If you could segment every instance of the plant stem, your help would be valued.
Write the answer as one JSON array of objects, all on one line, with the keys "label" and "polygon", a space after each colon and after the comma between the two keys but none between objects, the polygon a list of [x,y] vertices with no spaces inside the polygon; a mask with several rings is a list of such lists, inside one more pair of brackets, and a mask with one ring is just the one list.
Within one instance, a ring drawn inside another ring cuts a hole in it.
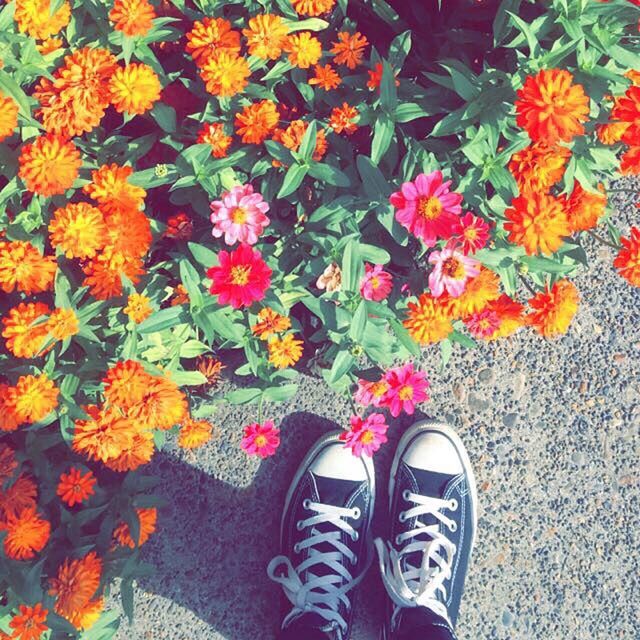
[{"label": "plant stem", "polygon": [[634,193],[638,195],[640,195],[640,190],[636,189],[622,188],[608,188],[607,187],[606,192],[610,192],[615,193],[615,192],[628,193]]},{"label": "plant stem", "polygon": [[526,287],[534,297],[537,293],[527,280],[522,274],[518,274],[519,278]]},{"label": "plant stem", "polygon": [[619,250],[620,246],[606,240],[591,230],[586,230],[588,234],[601,243],[614,249]]}]

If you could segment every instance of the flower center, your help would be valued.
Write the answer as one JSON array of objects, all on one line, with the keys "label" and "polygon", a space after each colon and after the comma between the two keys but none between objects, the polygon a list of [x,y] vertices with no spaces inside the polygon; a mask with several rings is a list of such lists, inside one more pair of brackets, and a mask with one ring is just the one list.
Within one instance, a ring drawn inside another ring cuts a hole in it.
[{"label": "flower center", "polygon": [[398,395],[400,399],[404,401],[412,399],[414,390],[411,385],[404,385],[399,391]]},{"label": "flower center", "polygon": [[464,233],[464,237],[469,240],[476,240],[478,236],[478,234],[477,229],[473,228],[467,228]]},{"label": "flower center", "polygon": [[418,200],[417,210],[420,216],[429,220],[433,220],[439,217],[442,212],[443,208],[441,201],[435,196],[421,196]]},{"label": "flower center", "polygon": [[361,438],[361,442],[364,444],[371,444],[374,440],[374,435],[372,431],[371,430],[367,430],[362,434]]},{"label": "flower center", "polygon": [[251,270],[251,265],[239,265],[231,268],[230,277],[232,285],[243,286],[248,283]]},{"label": "flower center", "polygon": [[256,446],[261,448],[265,446],[267,443],[267,439],[265,435],[257,435],[254,442]]},{"label": "flower center", "polygon": [[380,281],[378,277],[376,276],[375,276],[371,278],[370,282],[373,289],[375,289],[379,288],[380,284]]},{"label": "flower center", "polygon": [[442,272],[445,277],[456,279],[461,279],[465,273],[463,264],[455,257],[450,257],[445,260],[442,266]]},{"label": "flower center", "polygon": [[235,224],[244,224],[247,220],[247,213],[245,209],[241,207],[235,207],[231,212],[231,221]]},{"label": "flower center", "polygon": [[387,382],[382,381],[377,382],[371,387],[371,391],[374,397],[378,398],[385,394],[388,388]]}]

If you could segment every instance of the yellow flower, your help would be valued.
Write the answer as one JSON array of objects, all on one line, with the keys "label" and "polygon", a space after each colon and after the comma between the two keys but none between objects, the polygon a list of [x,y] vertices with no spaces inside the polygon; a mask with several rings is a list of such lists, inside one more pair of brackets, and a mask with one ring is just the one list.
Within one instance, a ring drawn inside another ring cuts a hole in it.
[{"label": "yellow flower", "polygon": [[285,368],[293,365],[301,358],[303,351],[302,344],[304,343],[300,340],[296,340],[293,334],[288,334],[281,339],[276,337],[271,339],[268,344],[269,356],[269,362],[277,368]]},{"label": "yellow flower", "polygon": [[134,293],[128,296],[127,305],[124,309],[124,313],[128,315],[131,321],[138,324],[144,321],[148,316],[152,314],[153,310],[150,304],[150,299],[145,295],[137,293]]},{"label": "yellow flower", "polygon": [[132,63],[123,68],[118,68],[109,81],[109,86],[111,102],[117,111],[121,113],[126,112],[132,115],[142,114],[151,108],[160,97],[161,85],[159,80],[152,68],[145,64]]},{"label": "yellow flower", "polygon": [[27,33],[33,38],[44,40],[57,33],[69,23],[71,12],[69,3],[65,1],[52,16],[50,12],[50,4],[49,0],[16,0],[15,11],[14,17],[21,33]]},{"label": "yellow flower", "polygon": [[67,308],[57,308],[52,313],[46,323],[46,328],[51,335],[58,340],[63,340],[79,333],[79,320],[73,309]]},{"label": "yellow flower", "polygon": [[91,258],[95,256],[97,251],[104,246],[107,230],[102,213],[99,209],[86,203],[71,203],[64,207],[56,210],[48,228],[52,246],[62,248],[67,258]]},{"label": "yellow flower", "polygon": [[183,448],[192,449],[202,446],[211,439],[213,430],[212,424],[205,420],[195,420],[189,417],[183,424],[180,430],[178,438],[178,445]]},{"label": "yellow flower", "polygon": [[305,69],[318,63],[322,55],[322,49],[320,41],[308,32],[300,32],[289,36],[285,48],[285,50],[289,53],[288,58],[291,64],[300,68]]},{"label": "yellow flower", "polygon": [[12,309],[2,319],[3,330],[2,335],[6,340],[6,349],[16,357],[33,358],[42,354],[42,348],[45,343],[48,332],[45,323],[34,324],[40,317],[49,315],[50,309],[45,303],[37,302],[26,303],[22,302]]},{"label": "yellow flower", "polygon": [[403,324],[413,339],[420,344],[424,345],[439,342],[449,336],[453,330],[452,322],[453,318],[449,305],[441,303],[439,299],[425,293],[420,296],[417,303],[408,302],[408,315]]},{"label": "yellow flower", "polygon": [[213,95],[224,97],[231,97],[242,91],[246,86],[251,73],[247,59],[234,52],[226,50],[219,50],[208,56],[201,69],[200,74],[205,84],[206,90]]},{"label": "yellow flower", "polygon": [[44,56],[55,51],[59,50],[63,45],[63,39],[55,37],[50,37],[45,40],[41,43],[36,45],[36,47],[40,54]]},{"label": "yellow flower", "polygon": [[58,390],[45,373],[38,376],[28,375],[20,377],[15,387],[9,389],[9,402],[14,408],[15,415],[21,423],[34,423],[43,419],[58,406]]},{"label": "yellow flower", "polygon": [[10,97],[4,95],[0,90],[0,141],[1,141],[10,136],[11,136],[17,125],[17,117],[19,109],[15,101]]},{"label": "yellow flower", "polygon": [[331,10],[335,4],[335,0],[292,0],[292,5],[297,14],[313,16],[318,16]]},{"label": "yellow flower", "polygon": [[531,311],[527,318],[528,324],[532,326],[537,332],[546,337],[552,337],[565,334],[571,322],[577,311],[580,297],[575,285],[566,278],[555,283],[552,288],[536,294],[529,302]]},{"label": "yellow flower", "polygon": [[248,22],[249,29],[243,29],[242,33],[247,39],[247,43],[249,54],[264,59],[268,59],[275,60],[280,57],[287,41],[288,29],[280,16],[268,14],[254,16]]}]

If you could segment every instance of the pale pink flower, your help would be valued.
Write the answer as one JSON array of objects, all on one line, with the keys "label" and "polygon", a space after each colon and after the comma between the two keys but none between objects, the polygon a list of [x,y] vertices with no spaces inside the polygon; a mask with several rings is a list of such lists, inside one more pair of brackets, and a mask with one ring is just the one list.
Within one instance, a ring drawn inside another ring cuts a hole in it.
[{"label": "pale pink flower", "polygon": [[340,267],[337,263],[332,263],[325,268],[323,272],[318,278],[315,285],[320,289],[325,289],[329,293],[341,291],[341,281],[342,275]]},{"label": "pale pink flower", "polygon": [[380,413],[372,413],[364,419],[356,415],[351,416],[350,420],[351,424],[351,429],[344,431],[340,434],[340,439],[345,441],[345,446],[352,450],[353,455],[358,456],[365,454],[371,457],[387,440],[386,433],[388,429],[384,415]]},{"label": "pale pink flower", "polygon": [[384,400],[385,404],[389,409],[393,417],[398,417],[403,410],[410,415],[414,414],[415,405],[430,399],[427,393],[429,383],[424,372],[419,371],[415,371],[412,362],[392,369],[386,373],[385,378],[390,388],[385,395]]},{"label": "pale pink flower", "polygon": [[490,232],[490,227],[483,219],[469,212],[459,218],[452,230],[453,234],[451,241],[456,243],[456,248],[466,255],[474,253],[485,246],[489,240]]},{"label": "pale pink flower", "polygon": [[435,266],[429,275],[428,281],[431,292],[434,297],[440,297],[446,290],[452,297],[457,298],[464,292],[467,280],[476,276],[480,273],[480,262],[457,251],[452,247],[448,246],[441,251],[433,251],[429,256],[428,261]]},{"label": "pale pink flower", "polygon": [[391,291],[393,286],[392,276],[384,270],[382,265],[373,265],[365,263],[365,274],[360,284],[360,293],[364,299],[372,301],[381,301],[387,298]]},{"label": "pale pink flower", "polygon": [[478,338],[489,338],[500,328],[501,320],[498,314],[494,311],[487,309],[475,313],[465,320],[465,324],[472,335]]},{"label": "pale pink flower", "polygon": [[378,407],[382,406],[383,399],[389,387],[384,377],[382,379],[373,382],[360,379],[358,381],[358,388],[354,396],[355,402],[363,406],[367,406],[372,405]]},{"label": "pale pink flower", "polygon": [[448,191],[452,181],[443,182],[443,174],[437,170],[428,175],[424,174],[419,174],[413,182],[406,182],[401,186],[401,190],[390,195],[390,202],[397,210],[395,216],[397,221],[410,232],[422,240],[429,247],[433,247],[438,239],[449,239],[452,234],[452,228],[461,212],[462,195]]},{"label": "pale pink flower", "polygon": [[244,427],[244,436],[241,442],[241,448],[249,455],[257,455],[261,458],[265,458],[273,455],[280,444],[280,438],[279,431],[271,420],[266,420],[262,425],[258,423],[253,423]]},{"label": "pale pink flower", "polygon": [[269,210],[269,206],[260,193],[255,193],[251,184],[239,186],[234,186],[230,191],[223,193],[220,200],[212,201],[211,206],[212,213],[210,219],[213,224],[212,235],[218,238],[224,236],[225,243],[230,246],[237,242],[253,245],[257,242],[260,235],[269,224],[270,220],[265,214]]}]

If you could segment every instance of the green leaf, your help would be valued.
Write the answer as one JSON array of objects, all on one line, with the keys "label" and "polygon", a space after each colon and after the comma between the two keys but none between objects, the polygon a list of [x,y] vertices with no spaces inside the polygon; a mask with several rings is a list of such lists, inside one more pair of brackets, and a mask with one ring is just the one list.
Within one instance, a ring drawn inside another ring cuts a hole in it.
[{"label": "green leaf", "polygon": [[263,392],[263,397],[265,401],[278,402],[286,401],[295,396],[298,390],[298,384],[292,383],[267,388]]},{"label": "green leaf", "polygon": [[334,384],[342,378],[352,367],[355,363],[355,359],[348,350],[340,350],[337,355],[330,370],[328,380],[329,384]]},{"label": "green leaf", "polygon": [[406,329],[398,320],[390,320],[389,323],[394,333],[400,342],[409,352],[409,353],[415,357],[419,357],[421,354],[420,346],[415,342]]},{"label": "green leaf", "polygon": [[368,315],[366,300],[362,300],[355,311],[349,330],[349,335],[354,342],[360,342],[363,337]]},{"label": "green leaf", "polygon": [[171,378],[178,386],[201,386],[207,382],[206,376],[199,371],[171,371]]},{"label": "green leaf", "polygon": [[316,142],[317,124],[314,119],[308,126],[304,134],[300,145],[299,152],[300,155],[305,162],[309,162],[311,160],[316,147]]},{"label": "green leaf", "polygon": [[388,251],[381,247],[369,244],[360,244],[360,253],[363,260],[375,264],[383,265],[389,263],[391,259],[391,256]]},{"label": "green leaf", "polygon": [[180,358],[194,358],[211,350],[206,344],[199,341],[200,340],[189,340],[180,346]]},{"label": "green leaf", "polygon": [[346,188],[350,186],[351,183],[349,177],[341,170],[331,165],[317,162],[311,162],[309,169],[309,174],[313,177],[334,186]]},{"label": "green leaf", "polygon": [[263,392],[261,388],[244,388],[235,390],[226,394],[225,399],[232,404],[248,404],[257,401],[261,396]]},{"label": "green leaf", "polygon": [[287,167],[296,162],[290,150],[280,143],[272,140],[266,140],[264,144],[270,156],[271,156]]},{"label": "green leaf", "polygon": [[392,192],[392,189],[381,171],[368,156],[358,155],[356,161],[357,168],[361,178],[363,188],[367,196],[374,200],[385,201]]},{"label": "green leaf", "polygon": [[423,117],[427,117],[431,114],[423,109],[421,106],[416,103],[404,102],[397,106],[394,115],[394,120],[399,123],[406,123]]},{"label": "green leaf", "polygon": [[383,63],[383,71],[380,89],[380,101],[382,108],[386,111],[389,116],[392,116],[396,108],[398,102],[396,82],[394,71],[388,61],[384,60]]},{"label": "green leaf", "polygon": [[389,49],[389,62],[393,69],[397,72],[401,70],[405,60],[411,49],[411,31],[407,30],[395,37],[391,43]]},{"label": "green leaf", "polygon": [[[329,26],[328,22],[319,18],[308,18],[308,19],[292,22],[284,20],[290,34],[297,31],[313,31],[315,32],[324,30]],[[275,1],[279,3],[279,0]]]},{"label": "green leaf", "polygon": [[9,74],[7,72],[0,70],[0,90],[6,95],[12,98],[18,105],[20,115],[31,121],[31,112],[28,99],[25,93]]},{"label": "green leaf", "polygon": [[154,313],[140,324],[138,328],[139,333],[146,334],[161,331],[186,321],[182,306],[173,306]]},{"label": "green leaf", "polygon": [[374,164],[378,165],[382,157],[388,150],[394,135],[394,124],[387,114],[380,114],[374,124],[374,134],[372,144],[371,159]]},{"label": "green leaf", "polygon": [[277,198],[283,198],[294,192],[300,185],[309,170],[309,167],[305,165],[293,164],[287,171],[281,187],[277,195]]},{"label": "green leaf", "polygon": [[129,621],[129,625],[133,623],[134,611],[134,597],[133,582],[132,578],[129,577],[122,580],[120,587],[122,607]]},{"label": "green leaf", "polygon": [[531,272],[544,274],[548,273],[567,274],[575,271],[577,265],[568,264],[564,264],[546,257],[530,256],[525,256],[520,259],[521,264],[525,265]]},{"label": "green leaf", "polygon": [[456,330],[454,330],[449,336],[449,341],[456,342],[467,348],[475,348],[479,345],[470,337]]},{"label": "green leaf", "polygon": [[176,130],[176,112],[174,108],[162,102],[158,101],[154,105],[150,112],[152,116],[163,130],[168,133],[174,133]]},{"label": "green leaf", "polygon": [[218,264],[218,257],[215,252],[204,245],[192,242],[188,242],[187,245],[196,261],[207,268]]},{"label": "green leaf", "polygon": [[355,238],[347,242],[343,255],[342,266],[342,287],[345,292],[357,292],[359,289],[359,285],[362,275],[364,269],[359,249],[359,242]]},{"label": "green leaf", "polygon": [[189,295],[189,299],[191,308],[201,308],[204,303],[203,295],[201,287],[201,276],[193,266],[187,259],[180,260],[180,277]]}]

